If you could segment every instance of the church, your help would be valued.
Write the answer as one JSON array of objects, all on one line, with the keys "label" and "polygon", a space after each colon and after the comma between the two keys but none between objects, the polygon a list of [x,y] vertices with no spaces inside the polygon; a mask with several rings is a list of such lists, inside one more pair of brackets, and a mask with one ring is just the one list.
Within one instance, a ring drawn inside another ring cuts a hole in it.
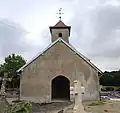
[{"label": "church", "polygon": [[85,92],[83,96],[83,100],[99,100],[100,98],[99,85],[99,78],[102,74],[102,71],[98,68],[87,58],[79,52],[69,43],[69,39],[71,30],[71,26],[68,26],[63,23],[63,21],[59,20],[56,24],[56,25],[49,27],[51,35],[51,41],[52,43],[42,52],[32,59],[17,71],[21,74],[20,81],[20,99],[23,100],[28,100],[30,101],[43,103],[46,102],[51,102],[55,100],[65,100],[72,101],[73,97],[72,92],[71,94],[71,89],[74,85],[74,81],[77,80],[81,82],[82,86],[86,87],[85,88]]}]

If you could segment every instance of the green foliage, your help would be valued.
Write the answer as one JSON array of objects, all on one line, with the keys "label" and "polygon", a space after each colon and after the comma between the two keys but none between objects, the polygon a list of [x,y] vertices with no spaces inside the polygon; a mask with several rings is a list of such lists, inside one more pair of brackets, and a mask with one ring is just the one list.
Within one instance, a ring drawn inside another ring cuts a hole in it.
[{"label": "green foliage", "polygon": [[120,88],[117,88],[116,91],[120,91]]},{"label": "green foliage", "polygon": [[18,88],[6,88],[6,91],[15,91],[13,90],[17,91]]},{"label": "green foliage", "polygon": [[120,86],[120,70],[118,71],[104,72],[102,77],[100,79],[100,84],[104,86]]},{"label": "green foliage", "polygon": [[5,56],[4,63],[0,66],[0,70],[5,72],[10,73],[16,72],[16,70],[17,70],[26,63],[24,59],[21,55],[17,55],[14,54],[10,55],[6,57]]},{"label": "green foliage", "polygon": [[7,72],[8,73],[8,77],[12,78],[12,82],[11,82],[14,88],[14,86],[17,86],[18,88],[19,84],[20,77],[21,76],[17,75],[16,71],[26,63],[26,62],[22,56],[21,55],[17,55],[13,54],[12,55],[8,55],[6,58],[5,56],[4,63],[0,65],[0,74],[1,72],[0,76],[3,76],[3,72]]},{"label": "green foliage", "polygon": [[106,87],[106,91],[114,91],[114,87],[108,86],[110,87]]},{"label": "green foliage", "polygon": [[5,113],[31,113],[32,111],[32,106],[31,102],[19,102],[21,103],[16,103],[8,106],[8,107],[5,111]]},{"label": "green foliage", "polygon": [[120,91],[120,86],[105,86],[102,88],[106,91]]}]

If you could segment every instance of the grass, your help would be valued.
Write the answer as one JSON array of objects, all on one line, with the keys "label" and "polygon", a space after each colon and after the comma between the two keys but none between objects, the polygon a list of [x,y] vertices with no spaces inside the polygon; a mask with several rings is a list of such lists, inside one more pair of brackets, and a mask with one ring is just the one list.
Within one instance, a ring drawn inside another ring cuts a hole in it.
[{"label": "grass", "polygon": [[119,90],[120,92],[120,86],[104,86],[103,85],[104,89],[109,88],[113,88],[115,90],[113,91],[118,91]]},{"label": "grass", "polygon": [[19,89],[20,88],[6,88],[6,91],[15,91]]},{"label": "grass", "polygon": [[83,103],[85,108],[86,112],[99,113],[120,113],[120,101],[113,101],[108,100],[104,101],[91,101],[85,102]]},{"label": "grass", "polygon": [[87,106],[94,106],[106,104],[105,103],[104,101],[95,101],[97,102],[93,102]]}]

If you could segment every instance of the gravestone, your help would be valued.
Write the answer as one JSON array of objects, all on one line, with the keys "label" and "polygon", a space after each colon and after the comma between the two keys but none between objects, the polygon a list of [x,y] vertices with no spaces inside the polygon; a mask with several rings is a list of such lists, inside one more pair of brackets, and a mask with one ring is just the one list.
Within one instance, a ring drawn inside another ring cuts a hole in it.
[{"label": "gravestone", "polygon": [[75,82],[74,80],[74,88],[75,102],[74,109],[74,113],[86,113],[84,109],[84,106],[82,104],[82,95],[85,91],[84,87],[81,87],[81,82],[80,82],[76,80]]},{"label": "gravestone", "polygon": [[6,83],[7,81],[11,81],[12,79],[11,78],[7,78],[8,76],[8,74],[6,73],[4,73],[4,77],[0,77],[0,80],[2,80],[2,83],[0,92],[0,96],[6,96],[5,89]]},{"label": "gravestone", "polygon": [[0,91],[0,113],[3,113],[6,108],[8,105],[9,104],[6,98],[5,88],[6,84],[7,81],[11,81],[11,79],[9,78],[7,78],[7,73],[4,73],[4,77],[0,77],[0,80],[2,80],[2,83]]},{"label": "gravestone", "polygon": [[4,77],[0,77],[0,80],[2,80],[2,83],[0,91],[0,102],[3,102],[8,103],[6,99],[6,94],[5,89],[6,83],[7,81],[11,81],[12,79],[11,78],[7,78],[8,76],[8,74],[6,73],[4,73]]}]

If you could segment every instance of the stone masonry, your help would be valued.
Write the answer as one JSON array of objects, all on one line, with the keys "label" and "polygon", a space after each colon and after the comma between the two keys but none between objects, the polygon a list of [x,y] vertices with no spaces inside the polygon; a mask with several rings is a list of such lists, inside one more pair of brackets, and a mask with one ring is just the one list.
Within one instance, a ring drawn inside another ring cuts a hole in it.
[{"label": "stone masonry", "polygon": [[[51,81],[56,77],[60,75],[61,75],[67,78],[70,82],[70,87],[73,87],[74,83],[74,80],[77,80],[81,82],[82,86],[86,87],[85,88],[85,93],[83,99],[84,100],[99,100],[99,81],[98,70],[89,64],[81,57],[64,43],[65,39],[63,42],[61,39],[57,39],[56,43],[49,48],[45,51],[39,56],[23,68],[20,69],[21,73],[20,88],[20,98],[25,100],[29,100],[37,102],[50,102],[52,101],[51,97],[52,83]],[[70,99],[72,100],[72,95],[69,96],[71,97]],[[66,37],[68,38],[68,32]],[[57,32],[58,33],[60,27]],[[54,33],[56,31],[55,29]]]}]

